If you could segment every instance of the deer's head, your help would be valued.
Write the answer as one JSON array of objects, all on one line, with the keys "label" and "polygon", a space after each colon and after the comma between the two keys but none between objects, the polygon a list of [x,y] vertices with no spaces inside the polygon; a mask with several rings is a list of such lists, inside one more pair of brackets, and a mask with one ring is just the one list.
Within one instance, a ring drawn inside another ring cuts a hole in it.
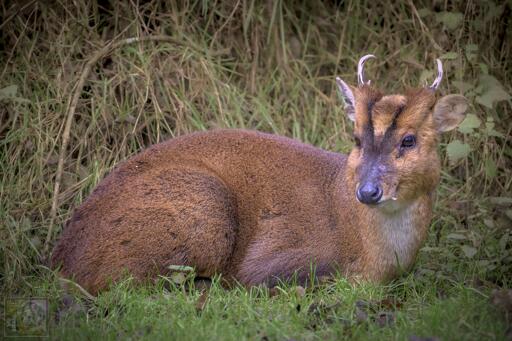
[{"label": "deer's head", "polygon": [[349,156],[348,171],[355,183],[354,194],[359,202],[368,205],[399,208],[404,207],[418,197],[433,191],[439,180],[440,164],[437,152],[438,137],[440,133],[454,129],[463,119],[468,106],[465,98],[460,95],[448,95],[437,99],[436,91],[441,81],[443,73],[441,61],[437,59],[437,76],[432,85],[408,90],[402,94],[386,94],[371,85],[369,80],[364,79],[364,63],[374,55],[366,55],[358,62],[358,86],[350,86],[338,77],[336,81],[345,103],[345,110],[349,119],[354,122],[354,137],[355,145]]}]

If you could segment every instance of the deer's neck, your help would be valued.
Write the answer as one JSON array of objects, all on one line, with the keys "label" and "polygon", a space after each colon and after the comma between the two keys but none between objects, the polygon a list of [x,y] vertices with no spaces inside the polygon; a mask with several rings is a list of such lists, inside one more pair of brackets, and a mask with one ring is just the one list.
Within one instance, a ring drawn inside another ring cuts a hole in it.
[{"label": "deer's neck", "polygon": [[355,197],[355,185],[349,181],[340,190],[339,199],[345,201],[343,205],[350,209],[339,210],[345,215],[339,217],[340,227],[340,239],[347,238],[354,239],[351,244],[358,245],[357,249],[349,250],[353,255],[343,255],[346,259],[357,258],[349,271],[356,277],[361,277],[378,282],[390,279],[402,270],[408,269],[413,263],[419,249],[425,240],[432,213],[432,196],[428,194],[422,195],[410,202],[399,204],[391,203],[384,207],[372,207],[359,203]]},{"label": "deer's neck", "polygon": [[428,228],[431,216],[431,200],[427,194],[417,199],[400,210],[391,213],[374,210],[366,216],[366,220],[361,227],[364,252],[362,256],[362,264],[369,277],[378,280],[385,280],[395,275],[402,270],[408,269],[413,263],[416,257],[418,251],[426,238]]}]

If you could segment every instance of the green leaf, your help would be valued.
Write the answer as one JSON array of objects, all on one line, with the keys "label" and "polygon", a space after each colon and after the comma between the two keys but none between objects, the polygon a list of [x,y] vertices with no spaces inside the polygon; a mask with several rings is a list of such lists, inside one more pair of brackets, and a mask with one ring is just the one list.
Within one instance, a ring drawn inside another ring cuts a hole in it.
[{"label": "green leaf", "polygon": [[488,75],[480,75],[479,84],[481,87],[481,91],[480,95],[476,97],[476,102],[491,109],[492,109],[494,104],[500,101],[510,100],[511,96],[504,90],[503,86],[495,77]]},{"label": "green leaf", "polygon": [[482,73],[482,74],[487,75],[488,75],[489,71],[488,73],[488,66],[484,63],[480,63],[478,64]]},{"label": "green leaf", "polygon": [[478,45],[474,44],[468,44],[465,46],[465,50],[468,52],[475,53],[477,52],[479,48]]},{"label": "green leaf", "polygon": [[458,128],[458,130],[462,133],[468,134],[473,133],[473,130],[479,128],[481,123],[480,119],[474,114],[468,114],[464,120],[461,123]]},{"label": "green leaf", "polygon": [[498,88],[499,89],[493,89],[489,90],[480,96],[476,96],[476,102],[487,107],[491,109],[493,108],[493,104],[497,102],[510,99],[510,95],[502,89]]},{"label": "green leaf", "polygon": [[497,167],[495,163],[492,159],[486,159],[485,164],[485,172],[487,177],[493,179],[491,178],[495,178],[497,174]]},{"label": "green leaf", "polygon": [[471,148],[468,144],[464,143],[463,143],[459,140],[454,140],[447,145],[447,153],[450,160],[450,162],[454,163],[460,159],[462,159],[469,155]]},{"label": "green leaf", "polygon": [[512,206],[512,198],[508,197],[489,197],[489,200],[491,204],[503,206]]},{"label": "green leaf", "polygon": [[17,93],[18,88],[17,85],[10,85],[0,89],[0,100],[8,98],[15,97]]},{"label": "green leaf", "polygon": [[471,246],[465,245],[464,245],[460,247],[466,257],[468,258],[472,258],[476,255],[477,251],[477,249]]},{"label": "green leaf", "polygon": [[418,15],[422,18],[423,18],[431,14],[433,12],[430,9],[426,8],[422,8],[418,10]]},{"label": "green leaf", "polygon": [[487,9],[485,11],[485,15],[484,22],[487,22],[499,19],[503,11],[505,6],[499,5],[498,7],[493,1],[489,1],[487,2],[488,8],[486,5]]},{"label": "green leaf", "polygon": [[470,90],[474,88],[473,84],[468,83],[460,81],[453,81],[452,84],[458,89],[461,94],[464,94]]},{"label": "green leaf", "polygon": [[437,247],[430,247],[427,246],[423,247],[419,250],[425,252],[429,252],[442,251],[442,249]]},{"label": "green leaf", "polygon": [[453,30],[457,28],[462,22],[463,18],[464,17],[462,13],[456,12],[441,12],[436,14],[436,19],[438,23],[442,23],[447,30]]},{"label": "green leaf", "polygon": [[420,76],[419,84],[426,84],[434,78],[434,72],[435,71],[431,70],[426,69],[428,70],[423,70]]},{"label": "green leaf", "polygon": [[510,234],[506,233],[500,238],[499,243],[500,249],[503,251],[505,251],[509,240],[509,235]]},{"label": "green leaf", "polygon": [[487,267],[490,263],[490,261],[486,260],[481,260],[477,262],[478,267]]},{"label": "green leaf", "polygon": [[171,274],[170,275],[169,277],[172,282],[176,284],[182,284],[186,281],[186,277],[184,273],[182,272],[175,272]]},{"label": "green leaf", "polygon": [[8,100],[21,103],[30,103],[30,101],[24,98],[17,96],[18,90],[18,86],[16,85],[10,85],[0,89],[0,101],[5,99],[5,100],[9,99]]},{"label": "green leaf", "polygon": [[448,239],[461,240],[466,240],[467,238],[467,237],[461,234],[455,233],[451,233],[446,236]]},{"label": "green leaf", "polygon": [[495,228],[495,224],[493,220],[489,218],[487,218],[483,220],[485,226],[491,229],[494,228]]},{"label": "green leaf", "polygon": [[458,56],[459,55],[455,52],[449,52],[445,54],[444,53],[441,57],[440,55],[440,59],[451,60],[456,59]]},{"label": "green leaf", "polygon": [[478,53],[478,45],[474,44],[467,44],[465,47],[465,55],[467,59],[471,62],[476,62]]},{"label": "green leaf", "polygon": [[486,132],[488,136],[500,137],[504,137],[504,135],[500,132],[499,132],[494,129],[495,125],[494,121],[490,116],[487,120],[486,124],[485,122]]}]

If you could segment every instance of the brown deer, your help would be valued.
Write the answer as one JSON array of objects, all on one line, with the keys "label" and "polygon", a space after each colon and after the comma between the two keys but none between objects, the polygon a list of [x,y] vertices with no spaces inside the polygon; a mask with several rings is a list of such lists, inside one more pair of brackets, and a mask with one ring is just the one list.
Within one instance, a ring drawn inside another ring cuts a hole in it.
[{"label": "brown deer", "polygon": [[275,285],[277,281],[295,276],[301,282],[308,279],[313,265],[319,277],[338,272],[348,277],[379,282],[387,280],[411,266],[426,236],[431,217],[434,192],[439,179],[440,163],[437,152],[439,133],[455,128],[463,119],[468,105],[461,95],[449,95],[436,100],[435,92],[442,78],[442,63],[437,59],[438,75],[432,85],[410,90],[403,95],[385,95],[364,79],[364,64],[371,54],[360,59],[358,66],[358,86],[350,86],[340,79],[336,79],[349,120],[353,120],[355,145],[349,156],[320,149],[289,138],[246,130],[216,130],[185,135],[153,146],[122,163],[104,179],[82,205],[77,208],[65,228],[52,256],[52,263],[66,277],[72,278],[92,293],[96,293],[129,271],[138,281],[167,273],[169,264],[194,266],[197,276],[208,277],[218,274],[246,285]]}]

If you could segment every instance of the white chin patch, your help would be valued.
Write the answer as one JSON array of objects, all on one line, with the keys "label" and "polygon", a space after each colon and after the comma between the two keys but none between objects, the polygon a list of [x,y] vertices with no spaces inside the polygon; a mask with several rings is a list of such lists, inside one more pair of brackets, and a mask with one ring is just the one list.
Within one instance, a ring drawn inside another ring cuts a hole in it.
[{"label": "white chin patch", "polygon": [[379,203],[378,206],[379,209],[386,213],[394,213],[399,211],[405,208],[404,204],[399,202],[396,198],[390,198]]}]

